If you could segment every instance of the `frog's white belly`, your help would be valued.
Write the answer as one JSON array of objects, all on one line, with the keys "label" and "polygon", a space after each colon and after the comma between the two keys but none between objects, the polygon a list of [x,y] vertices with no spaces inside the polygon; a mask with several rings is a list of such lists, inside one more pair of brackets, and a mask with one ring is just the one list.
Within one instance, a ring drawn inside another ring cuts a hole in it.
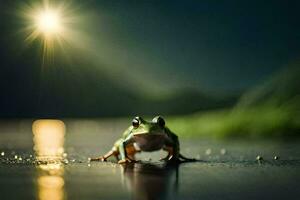
[{"label": "frog's white belly", "polygon": [[136,135],[134,136],[135,144],[134,144],[136,149],[138,150],[145,151],[153,151],[161,149],[165,144],[165,135],[161,134],[146,134],[144,135]]}]

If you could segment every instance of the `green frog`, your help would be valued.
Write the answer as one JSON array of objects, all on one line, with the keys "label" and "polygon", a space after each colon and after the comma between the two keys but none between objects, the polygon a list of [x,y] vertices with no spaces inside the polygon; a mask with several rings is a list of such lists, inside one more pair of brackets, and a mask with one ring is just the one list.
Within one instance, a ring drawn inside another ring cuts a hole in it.
[{"label": "green frog", "polygon": [[106,161],[109,157],[113,156],[117,159],[119,164],[129,163],[136,162],[135,158],[135,154],[142,151],[149,152],[159,150],[163,150],[167,152],[167,156],[161,160],[169,162],[179,162],[194,161],[194,159],[187,158],[180,154],[180,147],[179,143],[178,136],[171,131],[166,125],[165,120],[161,116],[157,116],[153,118],[150,122],[145,120],[139,116],[133,118],[131,126],[125,130],[122,137],[115,142],[112,148],[109,152],[104,155],[97,158],[90,159],[93,161]]}]

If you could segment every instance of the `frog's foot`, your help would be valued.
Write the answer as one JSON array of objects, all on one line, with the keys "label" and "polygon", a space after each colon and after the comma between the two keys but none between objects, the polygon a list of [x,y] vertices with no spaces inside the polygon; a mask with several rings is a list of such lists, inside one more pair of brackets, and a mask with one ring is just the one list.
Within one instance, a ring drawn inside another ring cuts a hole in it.
[{"label": "frog's foot", "polygon": [[138,161],[128,158],[125,158],[125,159],[120,160],[119,159],[118,164],[121,164],[134,163]]},{"label": "frog's foot", "polygon": [[183,162],[185,162],[181,160],[178,156],[172,155],[168,157],[168,161],[167,159],[166,162],[169,166],[169,164],[172,165],[177,165]]},{"label": "frog's foot", "polygon": [[181,160],[177,158],[176,159],[175,157],[167,161],[166,162],[167,165],[177,165],[181,163]]},{"label": "frog's foot", "polygon": [[167,163],[168,164],[176,164],[180,163],[180,159],[179,158],[175,158],[177,157],[173,155],[169,155],[164,158],[161,158],[160,161],[163,161]]},{"label": "frog's foot", "polygon": [[171,156],[171,153],[169,151],[168,154],[166,157],[158,159],[160,160],[158,161],[168,161],[170,156]]},{"label": "frog's foot", "polygon": [[169,155],[163,158],[160,158],[159,161],[169,161],[170,157],[173,157]]},{"label": "frog's foot", "polygon": [[114,155],[117,159],[118,158],[118,154],[120,154],[116,151],[112,150],[110,151],[104,155],[97,158],[92,158],[91,161],[100,161],[104,162],[107,161],[108,158]]},{"label": "frog's foot", "polygon": [[122,164],[131,163],[131,160],[127,158],[126,159],[122,159],[118,161],[118,164]]},{"label": "frog's foot", "polygon": [[164,157],[166,158],[160,158],[159,161],[168,161],[168,157]]},{"label": "frog's foot", "polygon": [[104,162],[108,160],[104,157],[102,156],[98,158],[92,158],[91,161],[99,161]]}]

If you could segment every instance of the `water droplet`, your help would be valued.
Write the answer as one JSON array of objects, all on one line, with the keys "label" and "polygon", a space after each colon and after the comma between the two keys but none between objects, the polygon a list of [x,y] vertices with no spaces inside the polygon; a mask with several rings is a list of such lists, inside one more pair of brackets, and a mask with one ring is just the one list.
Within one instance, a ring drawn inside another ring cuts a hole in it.
[{"label": "water droplet", "polygon": [[18,156],[16,155],[13,157],[16,159],[18,159]]},{"label": "water droplet", "polygon": [[88,167],[92,166],[90,165],[92,164],[88,164]]},{"label": "water droplet", "polygon": [[67,157],[67,153],[63,153],[63,157]]},{"label": "water droplet", "polygon": [[226,150],[225,148],[222,148],[220,151],[221,154],[224,155],[225,155],[227,151]]},{"label": "water droplet", "polygon": [[21,161],[22,161],[22,158],[20,156],[18,160]]},{"label": "water droplet", "polygon": [[4,156],[5,154],[5,152],[1,152],[1,156]]},{"label": "water droplet", "polygon": [[209,147],[205,152],[206,155],[210,155],[212,151],[211,150]]},{"label": "water droplet", "polygon": [[274,160],[278,160],[279,158],[279,156],[274,156]]}]

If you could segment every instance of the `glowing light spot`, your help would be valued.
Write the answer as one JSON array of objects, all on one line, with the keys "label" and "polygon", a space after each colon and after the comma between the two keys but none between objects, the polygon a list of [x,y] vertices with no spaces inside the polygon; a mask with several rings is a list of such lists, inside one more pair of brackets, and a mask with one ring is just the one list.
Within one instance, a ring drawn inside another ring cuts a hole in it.
[{"label": "glowing light spot", "polygon": [[42,46],[43,52],[42,51],[43,59],[43,64],[45,64],[53,58],[55,50],[57,46],[62,48],[63,42],[69,37],[68,32],[70,32],[70,27],[67,25],[71,23],[70,18],[74,18],[71,16],[66,14],[66,13],[70,14],[69,9],[63,2],[59,3],[52,3],[51,5],[49,1],[46,0],[41,3],[31,4],[24,6],[20,12],[26,24],[23,28],[26,34],[26,38],[25,41],[29,44],[36,40],[40,40]]},{"label": "glowing light spot", "polygon": [[34,139],[34,149],[36,154],[36,158],[39,160],[45,161],[52,160],[60,160],[63,158],[64,150],[64,144],[65,126],[63,122],[59,120],[37,120],[32,124],[32,129],[34,136],[33,141]]},{"label": "glowing light spot", "polygon": [[222,148],[220,151],[221,154],[224,155],[225,155],[227,151],[225,150],[227,149]]},{"label": "glowing light spot", "polygon": [[57,9],[53,8],[48,5],[45,5],[44,8],[40,8],[35,10],[28,11],[30,17],[28,19],[30,26],[28,26],[29,30],[30,30],[29,34],[26,39],[29,43],[39,38],[41,39],[43,47],[43,62],[44,62],[52,58],[54,50],[56,45],[60,44],[63,39],[67,37],[66,30],[65,18],[63,16],[63,11],[65,10]]},{"label": "glowing light spot", "polygon": [[[78,50],[83,50],[85,51],[91,49],[90,45],[90,38],[86,29],[91,23],[95,21],[90,18],[92,16],[86,11],[84,11],[78,2],[74,3],[74,1],[60,1],[41,0],[37,1],[21,1],[17,14],[20,18],[20,24],[22,24],[18,32],[24,37],[24,44],[27,48],[33,44],[35,48],[40,51],[41,64],[42,68],[47,67],[57,67],[56,62],[72,61],[73,52],[77,56]],[[90,27],[94,28],[94,24]]]},{"label": "glowing light spot", "polygon": [[209,147],[205,152],[206,155],[210,155],[212,152],[212,151]]},{"label": "glowing light spot", "polygon": [[38,31],[42,32],[45,34],[56,34],[60,32],[61,28],[61,19],[59,13],[56,11],[50,10],[47,10],[40,12],[36,17],[35,21]]}]

